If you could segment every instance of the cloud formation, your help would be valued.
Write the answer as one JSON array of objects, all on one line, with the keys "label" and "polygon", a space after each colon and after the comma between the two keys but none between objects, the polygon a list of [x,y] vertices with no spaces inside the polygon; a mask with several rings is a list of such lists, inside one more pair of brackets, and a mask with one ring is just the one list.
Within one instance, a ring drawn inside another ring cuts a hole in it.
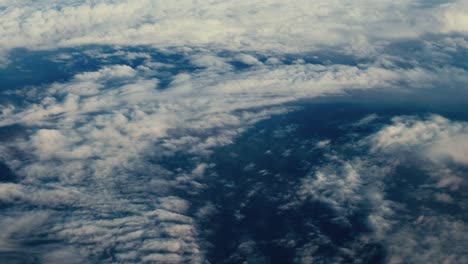
[{"label": "cloud formation", "polygon": [[[387,253],[386,261],[390,263],[399,263],[409,260],[413,262],[438,262],[455,263],[467,261],[462,245],[467,243],[468,233],[465,214],[451,213],[434,204],[435,201],[461,210],[465,209],[468,201],[462,193],[467,185],[465,155],[459,155],[461,150],[467,150],[463,146],[468,126],[467,122],[451,120],[438,115],[433,115],[425,118],[413,116],[402,116],[394,117],[391,124],[385,125],[375,132],[357,142],[351,142],[338,146],[339,151],[332,151],[319,166],[314,167],[297,185],[294,196],[282,194],[286,199],[278,209],[287,211],[296,210],[308,204],[320,203],[334,210],[330,222],[346,227],[355,225],[355,214],[365,215],[365,225],[370,230],[353,237],[354,242],[347,243],[335,254],[339,263],[348,254],[355,254],[362,244],[377,242],[384,246]],[[313,245],[305,245],[297,250],[300,264],[323,256],[318,251],[319,245],[328,244],[333,237],[319,229],[310,239],[315,239]],[[374,120],[380,117],[372,115],[359,121],[354,125],[363,126],[368,125],[370,117]],[[371,153],[371,155],[360,154],[356,156],[347,154],[347,147],[357,153]],[[353,260],[358,261],[363,255],[353,256]],[[395,196],[395,192],[407,198],[401,199]],[[399,181],[404,181],[403,185],[395,184]],[[407,171],[400,168],[412,168]],[[452,146],[457,143],[460,148]],[[419,202],[411,202],[412,198]],[[345,232],[340,233],[345,236]]]},{"label": "cloud formation", "polygon": [[[49,59],[54,62],[72,61],[78,56],[89,56],[99,62],[95,69],[80,69],[68,78],[15,90],[2,88],[1,94],[15,99],[0,101],[0,129],[18,127],[22,132],[0,145],[0,159],[17,175],[17,182],[0,182],[0,204],[6,208],[1,214],[8,227],[0,238],[0,255],[23,251],[28,237],[44,236],[53,241],[65,242],[70,247],[43,245],[49,253],[32,252],[45,262],[58,264],[64,259],[101,259],[109,263],[203,263],[207,248],[198,226],[201,218],[207,217],[217,210],[210,202],[193,200],[206,188],[203,180],[214,166],[206,160],[215,148],[229,144],[244,131],[259,121],[295,108],[289,104],[306,99],[355,91],[383,89],[410,90],[439,87],[466,87],[468,79],[464,65],[448,65],[459,52],[466,49],[468,1],[377,1],[261,1],[163,1],[155,0],[131,1],[20,1],[0,0],[0,66],[8,66],[13,49],[46,50],[80,47],[80,52],[60,51]],[[402,239],[425,259],[444,259],[425,254],[424,248],[412,244],[420,235],[393,229],[398,205],[385,197],[385,178],[402,160],[377,166],[382,160],[363,157],[349,159],[332,154],[325,164],[313,170],[293,189],[291,206],[318,200],[332,209],[341,225],[351,224],[349,218],[364,204],[369,211],[365,221],[373,233],[364,239],[382,239],[388,234],[388,246],[395,255],[392,261],[408,255],[397,243]],[[456,193],[466,182],[457,166],[467,166],[468,125],[437,116],[423,120],[413,117],[400,117],[360,144],[369,146],[379,158],[407,152],[427,161],[436,191],[430,196],[444,204],[457,204]],[[402,52],[398,45],[413,40],[425,47],[416,55],[395,54],[392,49]],[[312,242],[298,249],[297,261],[309,262],[316,251]],[[189,161],[174,168],[164,162],[166,158],[182,155]],[[246,241],[238,250],[254,258],[255,241]],[[127,46],[111,54],[85,45]],[[157,59],[150,53],[156,50],[164,54],[182,57],[181,61]],[[441,219],[463,233],[466,228],[456,219]],[[127,47],[145,45],[148,52],[130,52]],[[331,149],[329,140],[321,140],[316,145],[325,150]],[[375,121],[377,116],[370,116],[355,126],[364,126]],[[431,218],[424,218],[422,230],[433,224]],[[284,159],[291,155],[291,148],[281,152]],[[263,176],[270,176],[270,171],[264,169],[257,171]],[[326,235],[320,234],[317,244],[327,240]],[[429,243],[431,247],[440,248],[440,244]],[[454,260],[462,260],[456,251]],[[434,60],[427,63],[426,55]]]},{"label": "cloud formation", "polygon": [[438,115],[433,115],[426,120],[422,120],[411,117],[397,117],[393,119],[393,124],[388,126],[383,129],[372,138],[374,145],[374,151],[378,151],[393,152],[398,151],[415,153],[428,159],[433,162],[440,164],[454,163],[463,166],[468,166],[468,124],[465,122],[459,122],[453,121]]},{"label": "cloud formation", "polygon": [[[2,159],[22,180],[18,183],[1,183],[1,203],[46,208],[53,211],[66,207],[74,208],[70,215],[66,214],[46,227],[50,236],[74,245],[73,255],[82,250],[86,256],[125,263],[140,262],[202,262],[204,258],[203,243],[197,228],[198,212],[210,204],[192,204],[189,197],[202,191],[206,187],[200,182],[211,165],[201,162],[174,171],[165,169],[158,161],[180,154],[195,156],[197,161],[208,156],[214,148],[231,143],[243,131],[258,121],[294,109],[284,105],[298,100],[333,94],[341,94],[351,90],[392,89],[404,83],[408,89],[425,88],[436,82],[450,83],[450,78],[463,80],[464,72],[457,69],[397,68],[384,67],[377,62],[357,66],[340,64],[323,65],[299,61],[288,63],[279,59],[262,61],[253,55],[239,54],[221,56],[211,53],[200,55],[187,54],[187,59],[198,69],[172,75],[164,88],[158,74],[161,68],[176,68],[181,65],[156,62],[150,56],[125,52],[117,56],[145,58],[141,65],[109,64],[97,70],[77,73],[70,80],[7,92],[23,100],[3,104],[0,127],[21,126],[26,133],[3,146]],[[392,214],[391,204],[386,204],[378,189],[361,195],[363,181],[371,181],[361,174],[366,170],[376,172],[370,162],[355,160],[356,165],[342,160],[342,169],[331,176],[319,176],[335,171],[334,167],[318,169],[314,177],[304,179],[302,187],[297,193],[299,200],[315,199],[331,205],[341,215],[344,210],[352,214],[353,210],[342,205],[358,206],[362,201],[375,210],[369,217],[369,225],[374,226],[376,237],[381,237],[391,224],[385,224],[385,217]],[[380,132],[376,146],[385,145],[394,138],[402,140],[404,136],[385,136],[385,129]],[[410,134],[414,126],[408,125],[403,133]],[[243,63],[242,70],[235,70],[237,61]],[[110,249],[117,253],[107,256],[102,256]],[[287,158],[289,151],[282,153]],[[107,55],[99,54],[105,60]]]},{"label": "cloud formation", "polygon": [[0,22],[0,46],[3,50],[19,47],[48,49],[88,44],[133,45],[152,45],[162,48],[174,46],[187,47],[214,47],[218,49],[259,51],[269,50],[294,53],[311,51],[322,46],[340,46],[355,52],[367,53],[379,45],[376,41],[381,40],[419,37],[427,33],[466,33],[467,13],[465,0],[452,1],[448,3],[441,3],[434,1],[428,4],[419,0],[391,1],[372,1],[362,0],[343,3],[342,1],[309,1],[297,0],[285,2],[273,0],[259,2],[245,1],[209,1],[197,2],[181,0],[177,2],[153,0],[136,1],[63,1],[59,4],[42,1],[3,1]]}]

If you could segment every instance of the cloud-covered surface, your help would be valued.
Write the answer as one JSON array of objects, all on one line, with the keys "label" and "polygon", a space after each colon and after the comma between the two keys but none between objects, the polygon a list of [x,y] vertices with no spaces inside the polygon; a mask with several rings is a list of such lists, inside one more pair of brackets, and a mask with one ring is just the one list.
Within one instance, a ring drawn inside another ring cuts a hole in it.
[{"label": "cloud-covered surface", "polygon": [[[96,261],[110,263],[205,263],[213,246],[208,238],[214,230],[202,228],[206,221],[226,208],[205,196],[213,177],[219,177],[210,156],[221,147],[231,144],[242,134],[260,121],[296,110],[296,102],[321,97],[383,91],[403,97],[421,94],[466,95],[468,80],[466,57],[468,46],[468,2],[464,0],[450,1],[334,1],[158,1],[21,1],[0,0],[0,76],[6,80],[0,90],[0,169],[7,168],[9,175],[0,177],[0,258],[22,262],[62,263],[66,260],[83,263]],[[331,221],[355,239],[351,242],[344,239],[331,247],[339,252],[332,261],[344,262],[355,257],[370,243],[381,243],[387,252],[390,264],[409,259],[415,262],[461,263],[467,260],[460,248],[447,248],[451,237],[459,244],[467,243],[465,216],[450,217],[432,208],[417,207],[412,214],[401,217],[412,205],[390,198],[388,181],[404,163],[425,172],[422,200],[430,198],[440,204],[464,208],[468,202],[461,192],[467,187],[468,123],[434,115],[428,117],[400,116],[383,125],[378,114],[371,114],[349,126],[351,132],[338,149],[331,138],[316,140],[309,148],[325,153],[321,163],[308,167],[307,173],[290,181],[287,189],[279,190],[277,212],[298,212],[310,204],[324,206]],[[309,263],[323,255],[319,248],[337,241],[318,225],[308,223],[307,241],[302,243],[291,234],[274,243],[295,248],[294,259],[297,263]],[[247,235],[235,248],[231,262],[244,255],[259,263],[268,262],[257,253],[263,245]],[[256,172],[264,178],[279,178],[267,168],[259,168],[252,162],[241,166],[246,174]],[[351,130],[376,124],[377,128],[364,138],[355,139]],[[363,234],[354,234],[345,227],[354,226],[358,215],[364,219]],[[273,134],[279,142],[297,128],[290,126]],[[250,186],[247,202],[264,188],[259,184]],[[298,148],[285,148],[278,155],[287,160]],[[20,56],[45,52],[45,58]],[[11,81],[11,75],[19,75],[18,87]],[[238,210],[235,214],[236,222],[246,217]],[[51,73],[46,71],[51,64],[60,69]],[[348,155],[352,150],[369,153]],[[265,156],[278,154],[266,149]]]},{"label": "cloud-covered surface", "polygon": [[[24,127],[26,134],[3,146],[3,161],[22,178],[19,183],[4,183],[0,185],[2,203],[58,210],[62,208],[74,208],[71,214],[57,215],[66,223],[47,225],[49,235],[86,250],[88,255],[99,258],[108,248],[114,251],[110,260],[126,263],[133,262],[202,262],[203,255],[193,214],[197,209],[190,209],[190,202],[184,196],[195,194],[204,188],[198,180],[209,165],[201,163],[189,171],[167,171],[159,165],[145,162],[147,156],[156,160],[179,153],[206,156],[216,147],[228,144],[241,132],[257,121],[289,110],[283,104],[303,98],[309,98],[332,93],[341,93],[348,89],[363,89],[389,87],[402,80],[400,76],[410,74],[404,70],[396,72],[370,65],[364,68],[342,65],[325,66],[299,63],[266,66],[251,56],[235,56],[233,61],[255,62],[255,66],[242,72],[234,73],[231,66],[213,69],[209,67],[204,70],[175,75],[167,88],[159,88],[159,79],[152,77],[160,65],[149,62],[136,68],[123,65],[105,66],[96,71],[78,73],[66,82],[57,82],[49,85],[10,92],[21,99],[21,104],[10,103],[3,106],[0,124],[5,127],[12,126]],[[407,80],[409,85],[419,85],[419,77],[414,80]],[[200,56],[192,59],[195,65],[200,65]],[[134,172],[145,175],[140,182]],[[222,59],[210,57],[209,61],[218,61]],[[423,73],[422,78],[430,78],[429,74]],[[155,199],[149,205],[145,199]],[[173,193],[182,192],[182,196]]]},{"label": "cloud-covered surface", "polygon": [[136,2],[132,1],[62,1],[58,3],[46,1],[3,1],[0,22],[1,49],[20,47],[35,48],[52,48],[88,44],[153,45],[159,47],[184,46],[189,48],[195,46],[213,46],[218,49],[241,50],[266,50],[296,52],[310,51],[321,46],[344,46],[349,49],[366,53],[379,45],[375,41],[399,38],[414,38],[429,33],[433,34],[446,33],[467,33],[467,2],[463,0],[446,2],[442,1],[420,1],[414,0],[396,1],[310,1],[296,0],[287,2],[272,0],[259,2],[245,1],[169,1],[145,0]]}]

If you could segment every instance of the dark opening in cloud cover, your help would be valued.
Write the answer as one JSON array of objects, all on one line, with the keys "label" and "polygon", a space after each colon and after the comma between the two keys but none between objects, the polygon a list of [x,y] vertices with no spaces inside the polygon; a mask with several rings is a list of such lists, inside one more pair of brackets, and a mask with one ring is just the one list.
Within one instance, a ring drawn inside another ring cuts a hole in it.
[{"label": "dark opening in cloud cover", "polygon": [[468,263],[468,195],[468,1],[383,0],[321,1],[252,1],[78,0],[54,1],[0,0],[0,263]]}]

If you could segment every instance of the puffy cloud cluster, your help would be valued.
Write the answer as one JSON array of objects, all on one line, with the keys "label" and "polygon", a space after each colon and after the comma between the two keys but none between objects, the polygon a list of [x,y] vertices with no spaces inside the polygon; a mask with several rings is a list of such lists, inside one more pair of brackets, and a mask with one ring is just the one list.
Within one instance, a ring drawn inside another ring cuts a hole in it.
[{"label": "puffy cloud cluster", "polygon": [[424,120],[412,117],[398,117],[393,119],[393,123],[380,131],[371,138],[374,152],[382,152],[388,155],[395,155],[396,152],[401,156],[415,156],[425,164],[424,170],[430,175],[433,181],[432,185],[437,188],[447,192],[435,193],[434,198],[438,201],[446,203],[454,203],[450,193],[462,189],[467,185],[466,173],[468,149],[468,137],[467,139],[468,125],[466,122],[456,121],[452,121],[436,114]]},{"label": "puffy cloud cluster", "polygon": [[375,148],[387,151],[409,149],[413,151],[416,149],[423,155],[434,161],[442,162],[450,161],[464,165],[468,165],[468,124],[465,122],[454,122],[438,115],[434,115],[426,120],[421,120],[408,117],[400,117],[394,118],[392,125],[386,127],[374,136]]}]

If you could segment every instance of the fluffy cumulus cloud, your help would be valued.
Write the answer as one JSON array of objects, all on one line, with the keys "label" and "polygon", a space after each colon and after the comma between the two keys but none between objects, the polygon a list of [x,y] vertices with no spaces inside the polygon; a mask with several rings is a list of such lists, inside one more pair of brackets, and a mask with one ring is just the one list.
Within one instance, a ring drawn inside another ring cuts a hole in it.
[{"label": "fluffy cumulus cloud", "polygon": [[392,125],[387,127],[381,131],[373,138],[376,148],[387,151],[393,151],[396,149],[412,149],[416,148],[425,156],[434,161],[443,162],[451,161],[463,165],[468,165],[468,124],[465,122],[453,122],[441,116],[435,115],[425,120],[421,120],[409,117],[399,117],[394,119]]},{"label": "fluffy cumulus cloud", "polygon": [[[463,90],[468,82],[465,66],[446,63],[467,49],[467,1],[338,1],[166,1],[154,0],[132,1],[20,1],[0,0],[0,71],[11,66],[27,76],[28,71],[17,65],[18,48],[50,52],[49,62],[64,65],[69,77],[37,82],[17,89],[9,88],[10,81],[0,91],[0,117],[1,140],[0,161],[15,174],[14,180],[0,179],[0,200],[1,214],[0,257],[13,259],[24,253],[37,262],[62,263],[64,259],[84,263],[98,260],[109,263],[204,263],[210,246],[199,224],[219,209],[208,200],[198,199],[206,188],[206,179],[216,165],[208,161],[216,147],[228,145],[244,131],[257,122],[295,109],[292,103],[306,99],[349,92],[383,89],[404,92],[444,87]],[[335,152],[294,186],[280,211],[318,201],[331,208],[340,226],[352,225],[352,219],[363,205],[367,209],[366,228],[370,231],[358,241],[385,240],[394,263],[406,258],[410,249],[420,255],[418,260],[441,259],[447,255],[442,242],[428,239],[427,246],[439,250],[432,255],[415,242],[428,226],[440,227],[443,222],[466,235],[463,220],[420,215],[415,220],[420,228],[410,232],[408,225],[395,229],[400,204],[385,197],[385,180],[405,158],[415,157],[428,163],[430,197],[444,204],[460,204],[456,198],[466,181],[463,176],[468,160],[468,124],[437,116],[426,118],[400,117],[359,143],[349,143],[347,147],[368,146],[375,158],[365,156],[349,159]],[[320,234],[296,251],[297,262],[310,262],[317,250],[313,242],[328,241],[326,235]],[[400,46],[411,40],[424,47],[411,57]],[[254,257],[255,241],[238,245],[241,252]],[[353,126],[364,126],[378,119],[378,115],[372,115]],[[330,140],[321,140],[315,146],[328,151],[332,144]],[[453,250],[452,261],[463,261],[458,251]],[[354,245],[343,245],[342,252],[349,252]],[[72,65],[77,60],[90,68]],[[284,150],[283,157],[291,156],[291,150]],[[457,241],[466,242],[466,238],[459,234]],[[263,176],[269,175],[268,170],[261,170]],[[442,240],[453,235],[445,232]],[[10,130],[21,131],[11,136]],[[245,170],[254,171],[254,164]]]},{"label": "fluffy cumulus cloud", "polygon": [[[440,189],[453,191],[466,188],[467,182],[466,176],[467,158],[467,144],[468,140],[466,136],[468,129],[468,125],[466,122],[452,121],[441,116],[434,115],[424,120],[413,117],[398,117],[393,119],[393,124],[386,127],[370,139],[374,143],[373,152],[381,152],[392,155],[396,153],[405,156],[414,156],[422,160],[427,165],[422,169],[426,170],[433,180],[433,185]],[[443,193],[438,193],[434,195],[437,201],[450,203],[453,199],[449,194]]]}]

